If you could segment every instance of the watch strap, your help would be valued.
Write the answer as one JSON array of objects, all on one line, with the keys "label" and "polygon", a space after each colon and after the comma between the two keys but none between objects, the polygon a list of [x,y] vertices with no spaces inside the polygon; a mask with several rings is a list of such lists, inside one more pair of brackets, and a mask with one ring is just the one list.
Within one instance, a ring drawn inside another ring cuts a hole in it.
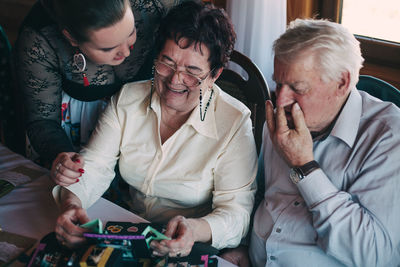
[{"label": "watch strap", "polygon": [[320,167],[317,161],[313,160],[301,166],[295,168],[297,172],[299,172],[302,176],[306,176],[308,175],[315,170],[320,168]]}]

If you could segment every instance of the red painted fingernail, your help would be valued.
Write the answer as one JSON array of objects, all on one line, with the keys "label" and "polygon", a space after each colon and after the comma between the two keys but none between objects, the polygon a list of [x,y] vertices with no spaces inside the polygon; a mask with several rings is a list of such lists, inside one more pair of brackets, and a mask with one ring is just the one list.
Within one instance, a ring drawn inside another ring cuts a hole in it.
[{"label": "red painted fingernail", "polygon": [[81,173],[84,173],[85,172],[84,169],[80,168],[78,171]]},{"label": "red painted fingernail", "polygon": [[79,182],[79,178],[78,180],[77,178],[76,183]]},{"label": "red painted fingernail", "polygon": [[78,159],[76,159],[75,162],[80,163],[80,160]]}]

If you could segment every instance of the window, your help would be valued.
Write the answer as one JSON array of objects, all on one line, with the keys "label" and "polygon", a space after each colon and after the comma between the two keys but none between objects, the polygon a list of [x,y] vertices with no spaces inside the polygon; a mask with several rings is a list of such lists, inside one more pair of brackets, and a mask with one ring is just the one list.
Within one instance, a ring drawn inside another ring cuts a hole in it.
[{"label": "window", "polygon": [[[400,0],[333,0],[337,5],[336,13],[333,8],[331,11],[332,15],[324,16],[341,23],[356,35],[361,44],[362,55],[365,59],[364,66],[361,70],[361,74],[365,74],[375,76],[384,80],[392,84],[400,89],[400,32],[398,28],[400,24]],[[323,5],[322,11],[325,9]]]},{"label": "window", "polygon": [[352,32],[357,35],[370,37],[387,41],[400,43],[400,32],[397,27],[400,25],[400,0],[362,0],[358,1],[350,0],[343,0],[342,5],[342,10],[341,23]]}]

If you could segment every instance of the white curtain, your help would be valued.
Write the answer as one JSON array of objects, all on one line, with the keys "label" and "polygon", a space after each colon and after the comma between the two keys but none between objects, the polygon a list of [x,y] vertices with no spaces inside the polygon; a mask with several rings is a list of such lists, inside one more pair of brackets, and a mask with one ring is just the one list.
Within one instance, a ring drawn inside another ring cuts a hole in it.
[{"label": "white curtain", "polygon": [[273,58],[272,47],[273,41],[277,39],[286,29],[286,0],[227,0],[227,11],[233,22],[237,35],[237,39],[235,49],[248,56],[262,71],[266,79],[271,90],[275,90],[275,84],[272,80],[273,68]]}]

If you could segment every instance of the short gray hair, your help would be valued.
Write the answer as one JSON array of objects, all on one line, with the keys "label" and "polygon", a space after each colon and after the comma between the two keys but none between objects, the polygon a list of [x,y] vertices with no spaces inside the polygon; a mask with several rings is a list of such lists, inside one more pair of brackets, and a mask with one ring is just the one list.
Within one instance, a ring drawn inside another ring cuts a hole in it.
[{"label": "short gray hair", "polygon": [[356,39],[353,34],[349,32],[346,28],[339,24],[325,20],[305,19],[296,19],[289,24],[287,31],[278,38],[274,43],[273,50],[277,59],[286,63],[290,63],[305,52],[312,52],[318,65],[321,69],[320,77],[324,82],[333,81],[337,81],[341,79],[342,73],[348,71],[350,74],[350,87],[353,88],[358,81],[359,73],[364,61],[360,49],[360,44]]}]

